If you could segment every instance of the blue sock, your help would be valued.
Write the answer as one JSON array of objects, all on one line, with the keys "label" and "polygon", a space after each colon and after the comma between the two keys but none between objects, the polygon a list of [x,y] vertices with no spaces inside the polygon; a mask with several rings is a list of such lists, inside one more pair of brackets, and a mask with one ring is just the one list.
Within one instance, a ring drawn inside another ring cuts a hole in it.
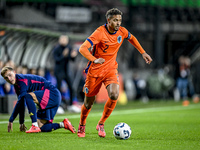
[{"label": "blue sock", "polygon": [[51,132],[51,131],[59,129],[60,127],[59,123],[46,123],[48,124],[44,124],[41,128],[41,131],[44,132]]},{"label": "blue sock", "polygon": [[33,99],[31,95],[30,94],[26,94],[24,97],[27,107],[28,108],[30,117],[32,121],[32,123],[35,122],[37,122],[37,116],[35,102],[34,104]]}]

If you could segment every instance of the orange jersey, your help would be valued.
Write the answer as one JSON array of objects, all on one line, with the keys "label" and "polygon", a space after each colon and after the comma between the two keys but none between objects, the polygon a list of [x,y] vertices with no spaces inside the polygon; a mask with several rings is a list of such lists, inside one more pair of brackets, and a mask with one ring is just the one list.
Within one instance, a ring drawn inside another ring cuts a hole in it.
[{"label": "orange jersey", "polygon": [[[116,62],[117,54],[118,51],[124,39],[128,39],[130,43],[134,45],[140,52],[140,53],[144,53],[145,52],[137,40],[133,35],[129,33],[127,29],[123,27],[120,27],[119,30],[112,34],[107,30],[107,25],[105,24],[96,29],[88,38],[79,49],[80,53],[85,57],[90,60],[85,71],[89,73],[87,74],[94,77],[100,77],[102,76],[109,71],[109,70],[118,68],[118,63]],[[106,61],[102,64],[97,64],[93,63],[93,61],[98,58],[102,58]],[[88,50],[91,46],[90,52],[90,54]]]}]

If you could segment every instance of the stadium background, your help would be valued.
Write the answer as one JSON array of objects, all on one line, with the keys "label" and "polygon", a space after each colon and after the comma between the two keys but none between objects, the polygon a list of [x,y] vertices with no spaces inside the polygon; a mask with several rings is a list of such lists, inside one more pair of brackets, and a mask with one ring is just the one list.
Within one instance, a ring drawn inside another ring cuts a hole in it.
[{"label": "stadium background", "polygon": [[[105,23],[105,14],[108,9],[115,7],[119,8],[123,13],[123,19],[122,26],[125,26],[132,34],[136,36],[143,47],[153,58],[153,63],[150,65],[146,65],[139,53],[130,43],[125,40],[119,51],[117,60],[119,64],[119,71],[123,76],[123,80],[126,93],[129,100],[135,99],[135,92],[131,83],[135,75],[148,82],[148,87],[147,91],[150,98],[173,98],[174,82],[174,76],[179,56],[184,55],[189,56],[191,60],[191,69],[192,79],[196,92],[200,94],[200,81],[199,77],[200,67],[199,63],[200,59],[200,1],[196,0],[100,0],[12,0],[0,0],[0,60],[4,61],[13,60],[16,66],[21,65],[25,65],[30,69],[41,68],[47,70],[53,70],[54,66],[54,61],[52,55],[52,49],[57,42],[59,35],[66,34],[70,37],[70,42],[77,50],[80,45],[97,27]],[[71,63],[71,76],[74,77],[73,85],[78,91],[78,86],[81,78],[81,74],[87,62],[88,61],[79,54],[74,63]]]}]

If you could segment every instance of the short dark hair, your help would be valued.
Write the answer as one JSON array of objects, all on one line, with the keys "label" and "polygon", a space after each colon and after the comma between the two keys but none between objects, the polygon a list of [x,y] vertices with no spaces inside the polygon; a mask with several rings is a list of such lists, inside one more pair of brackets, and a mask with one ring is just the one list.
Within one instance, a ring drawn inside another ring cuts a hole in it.
[{"label": "short dark hair", "polygon": [[105,17],[106,15],[106,19],[107,19],[113,16],[114,15],[122,15],[123,14],[120,10],[116,8],[113,8],[107,11]]}]

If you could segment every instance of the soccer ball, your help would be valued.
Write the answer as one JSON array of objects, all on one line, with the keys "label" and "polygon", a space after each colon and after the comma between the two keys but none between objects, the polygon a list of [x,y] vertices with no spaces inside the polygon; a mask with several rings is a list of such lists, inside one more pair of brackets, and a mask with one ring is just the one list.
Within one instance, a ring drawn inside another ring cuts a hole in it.
[{"label": "soccer ball", "polygon": [[113,135],[114,135],[116,139],[124,139],[124,140],[129,138],[131,135],[131,129],[129,125],[125,123],[119,123],[114,127],[113,131]]}]

